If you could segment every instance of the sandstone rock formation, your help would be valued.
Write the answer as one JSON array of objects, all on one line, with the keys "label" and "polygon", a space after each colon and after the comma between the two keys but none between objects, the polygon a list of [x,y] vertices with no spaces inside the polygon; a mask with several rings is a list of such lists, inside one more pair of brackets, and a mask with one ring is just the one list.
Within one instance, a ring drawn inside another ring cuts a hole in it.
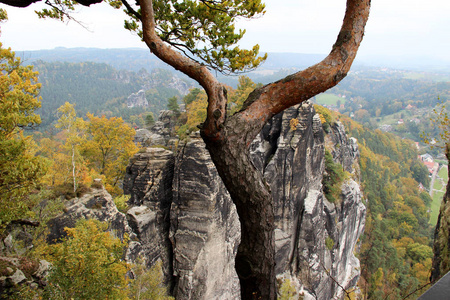
[{"label": "sandstone rock formation", "polygon": [[137,236],[137,239],[131,241],[127,256],[130,261],[137,261],[139,258],[145,262],[147,266],[151,266],[159,260],[163,261],[163,267],[167,282],[172,283],[172,246],[169,239],[169,233],[170,223],[169,218],[170,208],[172,201],[172,188],[174,165],[174,157],[173,152],[160,148],[148,148],[145,152],[138,153],[134,157],[127,168],[123,186],[124,192],[131,195],[129,202],[133,206],[127,213],[127,219],[131,228]]},{"label": "sandstone rock formation", "polygon": [[[341,297],[345,291],[354,287],[359,276],[359,263],[353,253],[364,227],[365,208],[361,201],[362,196],[358,183],[358,172],[354,168],[358,152],[355,140],[347,138],[343,126],[339,124],[334,125],[330,134],[324,137],[320,119],[309,102],[276,115],[251,146],[253,163],[262,171],[271,188],[275,203],[276,223],[276,270],[280,278],[288,278],[305,298],[331,299]],[[136,206],[129,213],[128,219],[134,219],[132,228],[144,228],[146,223],[154,224],[150,232],[159,232],[160,238],[140,240],[141,248],[158,249],[149,259],[154,262],[157,256],[174,268],[166,268],[168,280],[172,283],[172,290],[177,299],[239,299],[239,283],[233,268],[236,249],[239,242],[239,225],[234,206],[216,171],[200,138],[193,136],[189,142],[179,147],[172,172],[171,164],[159,158],[137,154],[127,174],[126,182],[136,182],[124,190],[131,194],[131,203]],[[322,191],[322,181],[324,169],[324,151],[326,145],[337,162],[341,163],[344,169],[354,175],[343,184],[340,200],[335,203],[328,202]],[[163,203],[165,208],[170,206],[170,218],[161,218],[162,223],[151,221],[164,214],[156,203]],[[149,219],[132,217],[136,211],[143,212],[138,215],[147,215]],[[157,181],[163,181],[168,190],[161,191]],[[173,171],[172,188],[164,178],[170,178]],[[168,225],[170,242],[167,243],[167,229]],[[167,249],[158,245],[167,245]],[[150,208],[151,202],[156,204]]]},{"label": "sandstone rock formation", "polygon": [[200,137],[196,137],[183,146],[176,159],[173,187],[173,201],[170,216],[170,239],[174,248],[173,257],[174,274],[176,283],[174,291],[177,299],[238,299],[240,294],[238,280],[234,267],[234,260],[240,240],[240,227],[236,210],[220,178]]},{"label": "sandstone rock formation", "polygon": [[342,185],[341,202],[333,204],[327,201],[322,192],[322,175],[324,171],[324,150],[326,144],[335,159],[349,172],[357,173],[352,167],[357,164],[358,151],[355,139],[348,139],[342,124],[335,124],[330,134],[325,138],[319,116],[315,114],[311,104],[305,103],[303,105],[294,107],[275,117],[252,146],[255,164],[263,170],[265,178],[270,185],[275,204],[276,226],[276,251],[277,274],[284,278],[289,278],[303,293],[306,299],[310,298],[325,299],[339,298],[344,291],[339,285],[348,290],[355,286],[359,275],[359,262],[353,254],[358,239],[364,228],[365,208],[361,201],[362,195],[357,182],[349,180]]},{"label": "sandstone rock formation", "polygon": [[59,240],[66,235],[64,228],[67,227],[75,227],[76,221],[79,219],[96,219],[103,222],[104,221],[109,223],[109,227],[108,229],[118,237],[122,239],[125,233],[133,236],[131,229],[128,225],[128,223],[124,214],[118,211],[110,194],[102,187],[93,189],[92,191],[79,198],[75,198],[67,202],[65,205],[64,213],[49,221],[48,225],[50,232],[47,237],[47,240],[52,243]]},{"label": "sandstone rock formation", "polygon": [[[127,232],[132,236],[126,257],[130,262],[143,261],[149,267],[161,259],[166,282],[176,299],[240,299],[239,283],[234,267],[234,260],[240,240],[240,224],[234,205],[218,174],[200,137],[194,134],[188,141],[179,145],[175,153],[163,148],[147,148],[134,156],[127,169],[123,185],[125,193],[130,195],[130,209],[125,216],[112,207],[112,201],[103,190],[96,190],[92,193],[69,203],[65,213],[53,221],[52,239],[56,238],[62,234],[58,228],[75,225],[73,219],[81,217],[92,217],[102,220],[109,220],[119,236]],[[359,262],[354,253],[358,246],[357,241],[364,228],[365,210],[360,189],[357,159],[359,155],[356,141],[347,137],[341,123],[332,124],[329,135],[324,135],[321,122],[312,105],[308,102],[276,115],[251,145],[252,162],[262,172],[271,189],[274,199],[276,231],[276,271],[280,280],[289,279],[303,299],[340,299],[345,291],[354,288],[359,277]],[[325,166],[324,157],[325,147],[350,175],[342,186],[339,199],[333,203],[328,201],[322,192],[322,183]]]},{"label": "sandstone rock formation", "polygon": [[146,107],[148,106],[148,102],[146,98],[145,92],[144,90],[140,90],[136,93],[132,93],[127,99],[127,107],[131,108],[134,107]]},{"label": "sandstone rock formation", "polygon": [[139,144],[144,147],[157,146],[167,146],[172,145],[171,141],[176,140],[173,136],[174,129],[176,125],[176,117],[174,112],[169,110],[161,110],[158,119],[153,126],[149,129],[137,129],[135,138],[134,142]]}]

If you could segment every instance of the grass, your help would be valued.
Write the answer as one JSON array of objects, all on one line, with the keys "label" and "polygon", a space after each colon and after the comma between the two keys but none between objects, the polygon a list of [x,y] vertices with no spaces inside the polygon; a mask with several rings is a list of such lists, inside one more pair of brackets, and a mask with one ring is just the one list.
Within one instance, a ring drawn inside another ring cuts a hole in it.
[{"label": "grass", "polygon": [[435,182],[434,180],[433,190],[435,190],[435,192],[441,190],[442,188],[442,186],[441,181],[436,178]]},{"label": "grass", "polygon": [[425,75],[421,73],[413,72],[407,72],[409,73],[405,73],[403,77],[406,79],[414,79],[412,80],[424,79],[425,77]]},{"label": "grass", "polygon": [[429,223],[433,226],[435,226],[437,222],[437,220],[439,213],[440,206],[443,198],[444,192],[437,192],[435,191],[432,198],[433,200],[430,206],[430,211],[431,209]]},{"label": "grass", "polygon": [[341,104],[343,104],[347,101],[346,100],[345,98],[342,98],[334,94],[327,93],[324,93],[320,94],[315,97],[318,104],[323,105],[337,105],[338,100],[340,100]]},{"label": "grass", "polygon": [[438,175],[444,182],[444,183],[448,182],[448,174],[447,167],[443,167],[439,170]]},{"label": "grass", "polygon": [[[439,170],[438,175],[441,179],[442,177],[442,181],[437,178],[436,179],[433,188],[435,191],[433,193],[433,197],[432,198],[433,200],[430,206],[430,211],[431,209],[429,222],[432,226],[436,225],[440,207],[445,191],[446,184],[448,181],[448,176],[447,167],[443,167]],[[435,190],[441,190],[442,191],[437,191]],[[443,183],[444,185],[441,184]]]}]

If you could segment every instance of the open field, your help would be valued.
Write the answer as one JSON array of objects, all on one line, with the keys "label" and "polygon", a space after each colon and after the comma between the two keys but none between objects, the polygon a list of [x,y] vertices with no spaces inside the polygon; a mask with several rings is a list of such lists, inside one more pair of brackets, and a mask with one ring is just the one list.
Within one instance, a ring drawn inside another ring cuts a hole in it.
[{"label": "open field", "polygon": [[439,214],[440,204],[441,204],[444,193],[445,192],[434,192],[432,198],[433,200],[430,207],[430,218],[429,223],[433,226],[435,226],[437,222],[437,219]]},{"label": "open field", "polygon": [[441,167],[438,173],[438,175],[444,182],[445,185],[448,181],[448,173],[447,166],[442,166],[444,167]]},{"label": "open field", "polygon": [[438,172],[438,176],[435,181],[433,188],[434,190],[432,200],[433,198],[433,200],[430,206],[430,218],[429,223],[434,226],[436,225],[440,207],[445,191],[446,185],[448,181],[448,175],[447,166],[442,166]]},{"label": "open field", "polygon": [[337,105],[338,100],[340,100],[341,104],[344,104],[346,101],[346,99],[338,96],[334,94],[327,93],[323,93],[316,96],[315,97],[316,100],[318,104],[323,105]]}]

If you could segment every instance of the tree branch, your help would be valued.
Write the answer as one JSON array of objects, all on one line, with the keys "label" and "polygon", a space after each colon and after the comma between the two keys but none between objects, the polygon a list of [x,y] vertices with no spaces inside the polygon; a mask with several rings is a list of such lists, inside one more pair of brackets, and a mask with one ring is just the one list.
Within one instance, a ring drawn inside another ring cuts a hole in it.
[{"label": "tree branch", "polygon": [[222,86],[207,68],[206,66],[195,61],[183,55],[169,46],[160,38],[156,32],[156,25],[154,17],[153,5],[152,0],[140,0],[141,10],[143,33],[143,39],[152,52],[161,60],[187,75],[198,82],[205,90],[208,97],[208,104],[207,113],[210,121],[205,123],[206,130],[207,134],[212,136],[217,134],[219,125],[225,121],[226,111],[226,95],[224,98],[224,91]]},{"label": "tree branch", "polygon": [[140,20],[141,20],[141,15],[135,10],[133,8],[126,0],[121,0],[121,1],[124,5],[126,8],[128,12],[129,13],[133,15]]},{"label": "tree branch", "polygon": [[322,262],[320,262],[320,264],[326,273],[332,280],[335,283],[339,286],[346,295],[348,299],[351,299],[350,294],[353,292],[348,292],[336,279],[332,276],[328,269],[324,266]]},{"label": "tree branch", "polygon": [[1,3],[11,6],[16,7],[22,7],[20,8],[26,7],[34,3],[42,1],[40,0],[0,0],[0,4]]},{"label": "tree branch", "polygon": [[152,0],[145,0],[140,1],[141,7],[141,12],[143,31],[143,40],[154,54],[163,61],[197,81],[207,92],[211,89],[210,82],[215,82],[217,81],[207,69],[206,66],[200,64],[182,55],[165,44],[163,40],[156,34],[156,24],[154,18],[153,5]]},{"label": "tree branch", "polygon": [[368,19],[370,6],[370,0],[347,0],[347,8],[343,23],[336,42],[333,47],[330,53],[324,60],[317,64],[287,77],[282,80],[272,83],[254,91],[245,102],[240,114],[243,119],[249,122],[259,122],[263,124],[273,116],[286,109],[307,100],[316,95],[323,92],[339,83],[347,74],[351,66],[363,37],[365,25]]}]

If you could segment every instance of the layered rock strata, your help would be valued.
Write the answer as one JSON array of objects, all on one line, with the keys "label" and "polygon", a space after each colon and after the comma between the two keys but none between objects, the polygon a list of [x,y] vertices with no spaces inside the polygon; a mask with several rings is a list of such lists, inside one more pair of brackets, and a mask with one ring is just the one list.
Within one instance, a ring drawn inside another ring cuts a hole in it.
[{"label": "layered rock strata", "polygon": [[[331,299],[341,297],[345,290],[353,289],[359,276],[359,262],[353,254],[359,237],[364,227],[365,208],[361,201],[362,197],[358,182],[358,172],[354,168],[357,164],[358,151],[355,139],[348,139],[342,125],[338,123],[331,127],[331,133],[325,137],[319,117],[310,103],[305,103],[288,110],[272,119],[251,146],[252,162],[264,175],[271,188],[275,203],[276,241],[276,270],[280,278],[288,278],[305,298]],[[168,200],[173,195],[170,212],[170,239],[172,266],[172,280],[173,293],[177,299],[239,299],[239,285],[234,269],[234,259],[239,241],[239,225],[234,206],[215,169],[201,139],[197,136],[179,148],[174,165],[172,188],[165,193]],[[331,203],[323,196],[322,181],[324,169],[324,150],[326,145],[333,156],[351,176],[343,185],[339,201]],[[131,203],[138,206],[129,211],[129,215],[142,208],[144,201],[167,201],[157,197],[142,196],[156,185],[151,179],[147,186],[137,185],[131,188]],[[139,153],[133,164],[154,164]],[[156,167],[148,170],[149,174],[169,172]],[[160,227],[168,228],[166,223],[154,223]],[[135,176],[134,171],[129,171],[127,177]],[[158,246],[154,243],[149,248]]]},{"label": "layered rock strata", "polygon": [[[338,299],[354,288],[359,277],[359,260],[354,256],[358,239],[364,228],[365,210],[358,181],[357,159],[359,155],[356,141],[347,137],[341,123],[332,124],[329,135],[324,135],[320,118],[315,112],[312,104],[308,102],[292,108],[273,118],[265,127],[251,146],[252,162],[264,175],[274,197],[276,250],[276,271],[280,280],[288,279],[304,299]],[[130,197],[129,203],[131,207],[125,216],[120,213],[112,213],[110,218],[124,229],[114,229],[121,234],[129,231],[132,236],[126,259],[136,262],[144,261],[149,267],[161,259],[166,282],[176,299],[240,299],[239,282],[233,265],[240,239],[239,219],[234,206],[200,137],[194,134],[189,141],[179,145],[176,153],[162,148],[147,148],[133,157],[127,170],[123,188]],[[336,162],[340,163],[349,176],[342,185],[339,199],[331,204],[323,194],[322,183],[325,166],[324,157],[325,147],[329,150]],[[68,207],[58,224],[66,226],[65,216],[80,217],[94,217],[104,220],[103,214],[91,210],[109,208],[109,200],[105,202],[102,190],[89,199],[79,199]]]}]

